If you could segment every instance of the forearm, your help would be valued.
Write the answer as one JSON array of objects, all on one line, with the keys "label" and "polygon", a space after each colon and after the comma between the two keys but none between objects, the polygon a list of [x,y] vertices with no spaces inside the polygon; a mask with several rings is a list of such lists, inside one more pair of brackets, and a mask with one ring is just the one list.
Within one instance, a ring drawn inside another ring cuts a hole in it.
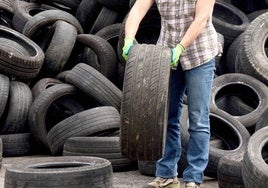
[{"label": "forearm", "polygon": [[207,22],[207,20],[196,20],[194,21],[193,21],[189,28],[187,30],[185,34],[180,42],[181,45],[185,48],[187,48],[197,37],[201,32],[202,30],[205,26]]},{"label": "forearm", "polygon": [[197,0],[196,5],[195,12],[195,16],[194,20],[191,24],[180,42],[181,46],[182,45],[186,48],[193,42],[202,31],[206,25],[208,20],[212,15],[213,8],[215,3],[215,0]]}]

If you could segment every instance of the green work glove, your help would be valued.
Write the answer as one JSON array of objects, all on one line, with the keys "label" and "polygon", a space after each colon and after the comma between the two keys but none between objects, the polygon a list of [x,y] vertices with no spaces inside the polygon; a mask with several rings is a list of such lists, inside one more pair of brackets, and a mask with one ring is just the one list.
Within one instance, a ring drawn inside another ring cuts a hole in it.
[{"label": "green work glove", "polygon": [[127,61],[130,48],[133,46],[134,39],[129,37],[126,37],[124,40],[124,45],[122,49],[122,56],[125,60],[126,61]]},{"label": "green work glove", "polygon": [[171,65],[171,69],[172,69],[176,70],[177,68],[178,62],[181,55],[183,53],[185,49],[181,44],[177,44],[177,45],[176,47],[172,49],[172,54]]}]

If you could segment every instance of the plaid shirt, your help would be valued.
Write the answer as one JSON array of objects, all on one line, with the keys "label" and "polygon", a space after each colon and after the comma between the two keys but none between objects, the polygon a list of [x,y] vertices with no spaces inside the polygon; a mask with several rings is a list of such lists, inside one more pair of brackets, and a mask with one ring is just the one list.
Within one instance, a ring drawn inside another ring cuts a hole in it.
[{"label": "plaid shirt", "polygon": [[[161,16],[161,30],[159,38],[157,44],[173,48],[178,44],[184,35],[190,25],[194,21],[196,0],[155,0],[159,11]],[[188,70],[203,64],[207,62],[213,58],[217,55],[222,52],[221,46],[217,39],[217,33],[212,23],[212,13],[205,27],[191,45],[187,47],[183,54],[180,57],[180,62],[183,70]]]}]

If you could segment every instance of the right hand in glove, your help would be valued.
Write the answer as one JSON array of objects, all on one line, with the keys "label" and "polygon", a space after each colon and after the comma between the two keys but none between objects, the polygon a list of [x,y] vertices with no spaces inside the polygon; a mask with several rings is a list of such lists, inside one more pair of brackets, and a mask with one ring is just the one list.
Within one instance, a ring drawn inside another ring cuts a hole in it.
[{"label": "right hand in glove", "polygon": [[126,61],[127,61],[130,48],[133,46],[134,40],[133,38],[127,37],[124,39],[124,45],[122,49],[122,56],[125,60]]},{"label": "right hand in glove", "polygon": [[171,64],[171,69],[176,70],[177,68],[179,59],[181,55],[185,50],[185,49],[181,44],[177,44],[177,45],[176,47],[172,49],[172,57],[171,62],[170,66]]}]

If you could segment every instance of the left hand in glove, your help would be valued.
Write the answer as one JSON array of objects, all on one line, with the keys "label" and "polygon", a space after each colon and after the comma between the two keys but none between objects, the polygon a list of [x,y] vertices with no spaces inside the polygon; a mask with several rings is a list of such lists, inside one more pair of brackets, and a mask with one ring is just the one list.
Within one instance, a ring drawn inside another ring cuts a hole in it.
[{"label": "left hand in glove", "polygon": [[184,51],[185,49],[181,44],[177,44],[175,48],[172,49],[172,54],[171,65],[171,69],[172,69],[176,70],[177,68],[179,59],[181,55]]}]

